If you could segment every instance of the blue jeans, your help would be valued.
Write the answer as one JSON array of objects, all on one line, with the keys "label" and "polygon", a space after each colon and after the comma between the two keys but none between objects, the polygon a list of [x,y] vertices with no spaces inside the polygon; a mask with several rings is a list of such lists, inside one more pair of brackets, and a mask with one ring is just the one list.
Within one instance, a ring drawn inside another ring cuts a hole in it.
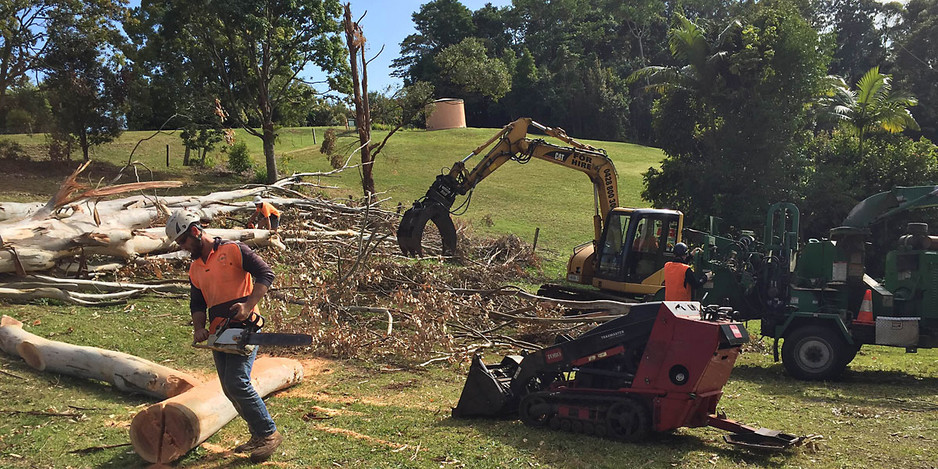
[{"label": "blue jeans", "polygon": [[252,385],[250,377],[251,371],[257,352],[256,347],[251,354],[246,356],[213,351],[213,357],[223,392],[235,408],[240,416],[246,421],[252,436],[257,437],[266,437],[276,432],[276,426],[269,414],[265,404]]}]

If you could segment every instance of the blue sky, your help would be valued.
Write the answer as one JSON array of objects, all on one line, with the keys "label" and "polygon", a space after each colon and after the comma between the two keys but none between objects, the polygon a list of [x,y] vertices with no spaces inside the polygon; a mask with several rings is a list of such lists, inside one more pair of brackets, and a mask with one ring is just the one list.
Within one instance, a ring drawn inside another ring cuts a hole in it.
[{"label": "blue sky", "polygon": [[[402,83],[400,78],[390,77],[392,60],[400,55],[400,43],[406,36],[416,32],[411,16],[415,12],[419,10],[421,5],[426,4],[430,0],[351,0],[351,8],[353,19],[357,19],[367,11],[366,15],[360,23],[366,38],[366,58],[371,59],[385,45],[384,52],[368,65],[369,83],[369,91],[382,92],[388,86],[399,87]],[[462,4],[474,11],[489,3],[499,7],[511,5],[511,0],[461,0]],[[313,75],[312,80],[322,80]]]}]

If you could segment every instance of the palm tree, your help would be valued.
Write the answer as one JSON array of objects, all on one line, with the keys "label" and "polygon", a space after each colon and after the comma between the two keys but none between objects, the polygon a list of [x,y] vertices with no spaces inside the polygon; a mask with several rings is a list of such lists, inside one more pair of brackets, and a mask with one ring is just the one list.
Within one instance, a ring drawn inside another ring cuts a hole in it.
[{"label": "palm tree", "polygon": [[891,90],[891,75],[880,74],[878,67],[873,67],[856,83],[856,90],[852,90],[843,79],[838,77],[829,97],[825,98],[824,103],[834,117],[840,121],[845,129],[858,137],[860,157],[863,158],[863,148],[865,139],[870,133],[881,130],[891,133],[899,133],[906,129],[918,130],[919,126],[908,108],[917,105],[917,100],[905,92]]},{"label": "palm tree", "polygon": [[703,30],[682,15],[675,14],[676,24],[669,32],[669,47],[672,57],[682,66],[648,66],[634,72],[627,78],[627,83],[631,84],[641,80],[645,81],[645,88],[661,92],[670,89],[682,89],[705,92],[714,85],[727,64],[727,59],[742,30],[740,21],[733,21],[720,33],[713,43],[708,42]]}]

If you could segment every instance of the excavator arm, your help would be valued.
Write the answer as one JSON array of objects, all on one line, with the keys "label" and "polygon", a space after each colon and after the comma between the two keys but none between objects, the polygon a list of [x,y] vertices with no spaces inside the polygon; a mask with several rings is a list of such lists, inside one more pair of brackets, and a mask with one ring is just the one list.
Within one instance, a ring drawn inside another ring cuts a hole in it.
[{"label": "excavator arm", "polygon": [[[421,243],[424,227],[432,221],[440,231],[444,254],[452,254],[456,247],[456,235],[450,212],[457,196],[468,194],[475,186],[505,163],[512,160],[524,164],[534,158],[561,165],[587,174],[594,186],[596,202],[596,212],[594,216],[594,240],[601,236],[603,220],[610,210],[618,206],[617,174],[613,162],[604,151],[576,141],[570,137],[561,129],[544,126],[528,118],[520,118],[504,127],[494,136],[452,166],[449,172],[438,176],[424,197],[414,202],[413,207],[405,212],[397,232],[398,243],[405,255],[422,255]],[[531,139],[527,137],[528,128],[532,126],[571,146],[554,145],[541,139]],[[466,164],[470,158],[484,153],[484,157],[472,169],[467,171]]]}]

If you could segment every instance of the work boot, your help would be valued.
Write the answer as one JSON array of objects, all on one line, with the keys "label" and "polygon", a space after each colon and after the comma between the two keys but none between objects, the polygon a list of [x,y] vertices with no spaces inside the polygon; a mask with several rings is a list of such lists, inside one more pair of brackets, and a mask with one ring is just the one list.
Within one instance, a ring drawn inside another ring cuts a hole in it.
[{"label": "work boot", "polygon": [[262,439],[260,446],[256,447],[250,455],[250,459],[253,463],[257,463],[265,461],[271,456],[283,441],[283,437],[279,431],[275,431],[274,433]]},{"label": "work boot", "polygon": [[248,441],[234,448],[233,452],[238,453],[247,453],[252,451],[257,448],[263,444],[264,438],[262,437],[252,436]]}]

